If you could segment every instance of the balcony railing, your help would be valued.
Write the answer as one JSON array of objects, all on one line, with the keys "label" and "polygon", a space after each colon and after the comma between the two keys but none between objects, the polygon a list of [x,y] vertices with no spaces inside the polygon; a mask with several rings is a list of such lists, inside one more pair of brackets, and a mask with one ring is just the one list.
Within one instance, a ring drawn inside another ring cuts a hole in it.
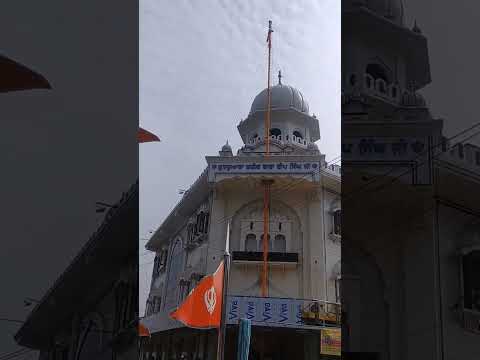
[{"label": "balcony railing", "polygon": [[463,326],[465,329],[474,333],[480,334],[480,311],[478,311],[467,309],[463,309]]},{"label": "balcony railing", "polygon": [[[299,258],[298,253],[290,252],[268,252],[268,262],[275,263],[298,263]],[[263,262],[263,252],[236,251],[232,251],[232,259],[234,262],[236,261],[249,262],[247,261],[256,262]]]},{"label": "balcony railing", "polygon": [[320,300],[313,300],[309,303],[302,309],[302,317],[303,321],[307,324],[324,326],[331,325],[341,325],[341,305],[338,303],[329,302]]}]

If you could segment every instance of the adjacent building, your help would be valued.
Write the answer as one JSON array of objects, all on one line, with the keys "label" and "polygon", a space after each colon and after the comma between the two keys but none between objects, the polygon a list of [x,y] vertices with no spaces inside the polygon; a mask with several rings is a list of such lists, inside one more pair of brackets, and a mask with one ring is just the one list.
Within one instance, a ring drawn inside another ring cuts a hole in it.
[{"label": "adjacent building", "polygon": [[342,49],[345,60],[342,65],[342,187],[343,193],[342,286],[343,294],[342,343],[344,351],[377,353],[378,359],[477,359],[480,355],[480,308],[479,304],[480,270],[480,148],[468,142],[478,129],[466,130],[463,135],[447,139],[443,134],[443,120],[434,118],[419,91],[431,82],[427,40],[416,23],[410,28],[405,25],[404,3],[400,0],[383,1],[343,1],[342,6]]},{"label": "adjacent building", "polygon": [[[265,120],[267,105],[267,89],[263,90],[255,97],[248,115],[237,127],[244,144],[235,154],[228,143],[221,147],[218,156],[206,156],[206,168],[147,243],[146,248],[156,252],[150,292],[146,306],[145,322],[152,332],[152,338],[144,345],[142,356],[147,359],[215,359],[217,331],[187,329],[167,315],[176,308],[202,277],[213,272],[223,258],[228,221],[230,225],[230,248],[232,259],[227,308],[228,322],[226,358],[235,358],[236,325],[241,317],[251,318],[253,326],[251,359],[320,359],[320,328],[325,327],[338,327],[340,323],[339,293],[341,236],[340,166],[328,164],[316,144],[320,137],[319,121],[310,111],[306,99],[299,90],[283,83],[279,73],[278,83],[271,88],[271,101],[270,156],[265,156]],[[268,297],[261,297],[264,181],[271,181],[270,223],[268,265]]]},{"label": "adjacent building", "polygon": [[40,351],[39,360],[75,360],[92,359],[117,360],[138,358],[138,336],[137,332],[138,312],[138,207],[138,182],[122,195],[120,202],[113,205],[106,214],[103,222],[72,262],[35,307],[14,337],[19,345]]}]

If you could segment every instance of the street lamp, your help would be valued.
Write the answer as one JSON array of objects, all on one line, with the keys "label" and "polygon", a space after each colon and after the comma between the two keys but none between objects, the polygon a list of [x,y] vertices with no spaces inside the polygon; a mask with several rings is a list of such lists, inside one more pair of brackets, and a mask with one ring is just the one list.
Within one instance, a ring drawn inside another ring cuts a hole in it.
[{"label": "street lamp", "polygon": [[41,301],[31,298],[25,298],[24,301],[24,306],[27,307],[31,306],[33,302],[34,303],[38,303]]},{"label": "street lamp", "polygon": [[101,213],[105,212],[107,208],[117,208],[117,205],[113,205],[101,202],[96,202],[96,213]]}]

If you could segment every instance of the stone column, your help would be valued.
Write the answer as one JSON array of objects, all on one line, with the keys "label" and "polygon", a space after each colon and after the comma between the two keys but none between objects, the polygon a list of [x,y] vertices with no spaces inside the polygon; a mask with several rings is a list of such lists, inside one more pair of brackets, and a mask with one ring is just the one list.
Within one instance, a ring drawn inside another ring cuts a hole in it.
[{"label": "stone column", "polygon": [[226,214],[226,206],[224,198],[221,192],[215,188],[212,194],[212,203],[210,221],[210,227],[208,237],[208,256],[207,260],[206,273],[209,274],[213,273],[216,269],[223,255],[222,251],[220,250],[225,248],[226,233],[228,217],[232,214]]},{"label": "stone column", "polygon": [[324,243],[323,212],[321,190],[319,190],[309,194],[308,213],[308,221],[309,225],[305,232],[306,241],[303,243],[307,245],[304,249],[304,261],[309,263],[304,265],[306,265],[307,269],[310,268],[310,279],[305,293],[308,297],[318,299],[326,299],[325,288],[326,270],[325,266]]}]

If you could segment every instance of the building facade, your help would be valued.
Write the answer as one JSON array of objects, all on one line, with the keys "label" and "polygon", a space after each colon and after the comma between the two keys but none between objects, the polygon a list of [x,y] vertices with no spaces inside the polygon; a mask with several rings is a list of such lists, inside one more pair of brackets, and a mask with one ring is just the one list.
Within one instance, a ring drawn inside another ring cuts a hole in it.
[{"label": "building facade", "polygon": [[138,246],[136,241],[138,234],[138,182],[123,194],[121,200],[108,211],[102,224],[92,236],[69,266],[30,313],[27,319],[15,336],[15,340],[19,345],[40,351],[39,360],[80,360],[89,359],[122,360],[138,358]]},{"label": "building facade", "polygon": [[[270,156],[265,157],[265,121],[268,91],[264,90],[255,97],[248,116],[238,124],[238,130],[245,145],[234,154],[228,142],[220,149],[218,156],[206,156],[207,167],[154,234],[146,246],[148,250],[155,251],[156,256],[144,321],[152,331],[152,337],[144,347],[142,356],[147,359],[214,359],[216,352],[216,331],[188,329],[168,317],[203,276],[214,272],[223,257],[227,233],[227,224],[230,223],[230,247],[232,262],[228,289],[226,358],[235,358],[236,326],[240,318],[250,318],[253,324],[251,359],[320,359],[320,327],[338,327],[340,321],[339,292],[341,233],[340,166],[328,166],[315,142],[321,138],[318,119],[310,114],[308,104],[302,94],[292,86],[282,84],[280,73],[278,83],[271,90]],[[261,273],[262,265],[264,181],[271,181],[270,221],[268,267],[268,297],[261,297]]]},{"label": "building facade", "polygon": [[383,1],[343,1],[342,6],[342,50],[345,60],[342,64],[342,175],[343,205],[342,276],[343,301],[342,344],[345,351],[376,353],[379,359],[474,359],[479,357],[480,311],[478,304],[480,213],[479,199],[480,149],[464,140],[474,131],[451,141],[443,136],[443,120],[433,118],[420,90],[431,82],[427,41],[416,23],[411,29],[405,25],[404,3],[400,0]]}]

